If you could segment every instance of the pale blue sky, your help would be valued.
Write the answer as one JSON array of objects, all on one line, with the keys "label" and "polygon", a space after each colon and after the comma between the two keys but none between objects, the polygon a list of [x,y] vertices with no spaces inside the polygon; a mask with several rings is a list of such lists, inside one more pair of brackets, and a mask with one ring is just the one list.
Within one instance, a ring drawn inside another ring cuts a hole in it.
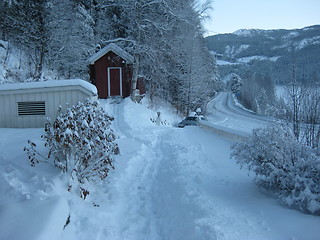
[{"label": "pale blue sky", "polygon": [[320,0],[213,0],[213,6],[214,10],[210,12],[211,19],[206,21],[204,25],[208,32],[204,35],[211,35],[219,33],[228,33],[233,32],[239,29],[247,28],[270,29],[289,29],[302,28],[307,26],[320,24]]}]

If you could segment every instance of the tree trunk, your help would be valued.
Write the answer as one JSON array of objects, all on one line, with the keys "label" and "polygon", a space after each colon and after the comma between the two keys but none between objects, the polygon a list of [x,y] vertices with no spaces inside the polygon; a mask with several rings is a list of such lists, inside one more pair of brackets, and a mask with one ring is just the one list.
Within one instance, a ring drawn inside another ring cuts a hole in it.
[{"label": "tree trunk", "polygon": [[135,103],[137,100],[136,92],[137,86],[138,77],[139,71],[139,56],[136,54],[133,66],[133,71],[131,85],[131,98]]}]

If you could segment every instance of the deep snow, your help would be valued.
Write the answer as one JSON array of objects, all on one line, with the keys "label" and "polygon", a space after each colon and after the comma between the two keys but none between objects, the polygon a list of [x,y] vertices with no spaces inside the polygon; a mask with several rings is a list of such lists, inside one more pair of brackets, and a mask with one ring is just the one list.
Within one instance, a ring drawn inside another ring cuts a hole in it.
[{"label": "deep snow", "polygon": [[79,79],[69,79],[67,80],[54,80],[39,82],[23,82],[19,83],[1,84],[0,87],[0,91],[17,90],[23,89],[28,89],[49,88],[58,87],[69,86],[73,86],[73,87],[77,86],[81,86],[86,89],[92,93],[97,95],[97,88],[93,85],[86,81]]},{"label": "deep snow", "polygon": [[[188,127],[181,129],[172,126],[180,120],[167,108],[157,109],[169,125],[158,125],[149,120],[156,117],[156,112],[146,108],[146,104],[136,104],[127,99],[119,104],[101,101],[107,112],[115,117],[113,127],[118,135],[120,151],[115,168],[104,182],[88,185],[91,193],[86,200],[82,200],[74,193],[68,193],[66,176],[62,175],[49,164],[41,164],[33,168],[29,166],[27,157],[22,150],[28,139],[36,141],[42,152],[41,129],[0,129],[0,178],[2,183],[0,187],[0,239],[138,239],[170,239],[174,240],[187,239],[245,239],[249,240],[278,239],[320,239],[320,218],[283,207],[271,196],[260,191],[245,170],[241,170],[229,156],[231,142],[198,127]],[[251,121],[242,119],[239,123],[232,123],[230,119],[223,122],[230,126],[239,126],[240,130],[249,130],[252,126]],[[70,223],[63,229],[70,213]]]}]

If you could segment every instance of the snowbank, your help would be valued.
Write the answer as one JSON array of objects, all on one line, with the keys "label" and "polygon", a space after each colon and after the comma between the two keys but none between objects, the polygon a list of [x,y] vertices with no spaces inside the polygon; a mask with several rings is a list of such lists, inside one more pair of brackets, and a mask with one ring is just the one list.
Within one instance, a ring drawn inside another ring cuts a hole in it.
[{"label": "snowbank", "polygon": [[205,121],[200,121],[200,122],[199,126],[204,129],[218,135],[228,139],[232,141],[242,141],[249,137],[249,133],[247,132],[242,131],[234,129],[229,128],[215,124]]},{"label": "snowbank", "polygon": [[217,65],[235,65],[239,63],[237,63],[229,62],[224,60],[216,60]]},{"label": "snowbank", "polygon": [[4,206],[0,206],[0,239],[12,239],[20,240],[18,239],[49,240],[55,240],[61,238],[61,234],[69,213],[69,207],[65,199],[58,197],[48,197],[50,198],[40,201],[27,200],[20,202],[10,202]]},{"label": "snowbank", "polygon": [[40,138],[43,130],[39,129],[10,129],[0,128],[0,179],[1,183],[0,190],[0,239],[11,239],[15,240],[34,239],[38,240],[49,239],[61,239],[61,235],[69,213],[69,206],[66,199],[60,195],[61,191],[56,189],[55,184],[59,171],[47,164],[44,164],[36,168],[31,167],[23,148],[27,145],[27,140],[29,139],[35,142],[39,147],[40,153],[43,149],[43,143]]},{"label": "snowbank", "polygon": [[245,57],[237,59],[238,62],[243,63],[248,63],[255,60],[261,61],[264,60],[268,60],[274,62],[275,62],[281,57],[279,56],[272,57],[260,56],[251,56],[249,57]]},{"label": "snowbank", "polygon": [[0,91],[3,90],[3,91],[8,90],[16,90],[27,89],[48,88],[56,87],[69,86],[79,86],[79,85],[88,90],[94,94],[97,94],[97,90],[95,86],[88,82],[80,79],[71,79],[69,80],[52,80],[40,82],[30,82],[16,83],[4,84],[0,85]]}]

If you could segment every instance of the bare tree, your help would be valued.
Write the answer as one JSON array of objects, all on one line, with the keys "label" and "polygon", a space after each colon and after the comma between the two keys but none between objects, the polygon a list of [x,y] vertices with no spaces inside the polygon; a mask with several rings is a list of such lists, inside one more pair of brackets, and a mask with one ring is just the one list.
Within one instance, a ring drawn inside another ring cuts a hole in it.
[{"label": "bare tree", "polygon": [[314,84],[311,86],[306,84],[303,89],[301,113],[303,121],[302,130],[302,134],[301,138],[305,141],[307,145],[315,149],[319,148],[320,136],[320,84]]},{"label": "bare tree", "polygon": [[7,15],[3,24],[8,35],[8,39],[9,39],[22,49],[28,54],[30,62],[33,65],[34,69],[31,77],[36,81],[40,80],[45,62],[45,57],[48,47],[48,34],[46,26],[46,18],[47,12],[46,5],[47,1],[43,0],[31,1],[22,0],[14,2],[10,2],[10,4],[7,8]]},{"label": "bare tree", "polygon": [[93,32],[93,20],[89,12],[82,3],[70,0],[66,0],[62,1],[58,0],[50,0],[51,4],[48,8],[49,12],[47,19],[50,39],[49,43],[48,56],[49,60],[48,64],[54,69],[58,70],[63,77],[72,78],[88,78],[87,74],[86,61],[90,54],[93,54],[94,45],[93,40],[94,39]]},{"label": "bare tree", "polygon": [[298,82],[295,76],[295,67],[293,67],[293,76],[292,81],[287,83],[286,91],[288,96],[287,103],[287,119],[292,126],[293,132],[295,137],[301,142],[313,148],[319,148],[320,132],[320,86],[316,78],[310,81]]}]

